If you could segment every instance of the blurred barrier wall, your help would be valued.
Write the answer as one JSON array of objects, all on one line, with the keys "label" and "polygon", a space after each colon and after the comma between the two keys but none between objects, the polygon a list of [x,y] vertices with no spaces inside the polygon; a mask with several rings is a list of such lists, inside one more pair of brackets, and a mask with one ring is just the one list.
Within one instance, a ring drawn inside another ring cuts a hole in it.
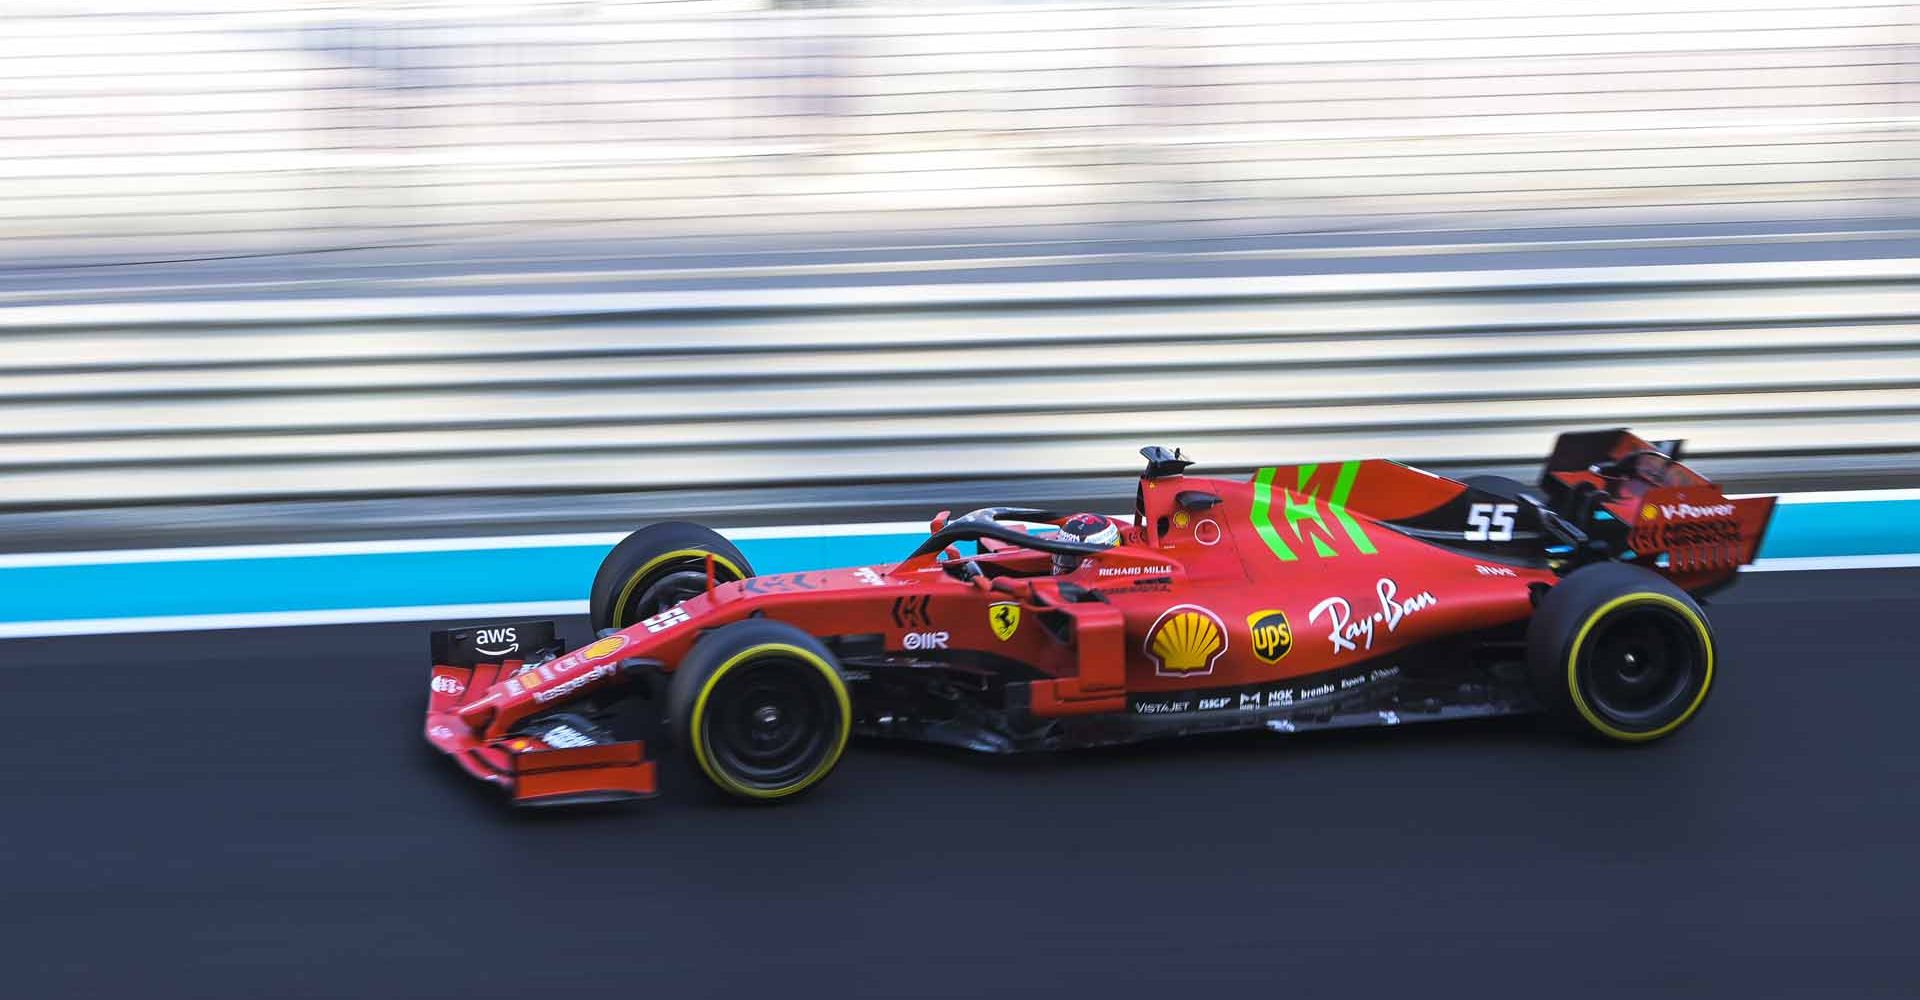
[{"label": "blurred barrier wall", "polygon": [[1916,196],[1916,4],[1852,0],[1612,0],[1574,5],[1512,0],[1083,3],[942,1],[787,5],[741,2],[324,2],[276,11],[236,0],[17,1],[0,20],[0,259],[163,259],[547,234],[632,240],[869,241],[929,230],[956,242],[1044,228],[1193,231],[1454,230],[1667,221],[1794,220],[1911,214]]},{"label": "blurred barrier wall", "polygon": [[1180,444],[1216,470],[1380,454],[1424,464],[1537,464],[1560,429],[1629,424],[1653,438],[1685,437],[1702,458],[1761,457],[1774,469],[1801,469],[1835,455],[1872,455],[1912,471],[1920,462],[1920,284],[1912,260],[1442,274],[629,294],[618,295],[20,307],[0,314],[8,362],[0,381],[0,505],[12,509],[109,504],[526,491],[739,490],[849,483],[1135,472],[1139,444]]}]

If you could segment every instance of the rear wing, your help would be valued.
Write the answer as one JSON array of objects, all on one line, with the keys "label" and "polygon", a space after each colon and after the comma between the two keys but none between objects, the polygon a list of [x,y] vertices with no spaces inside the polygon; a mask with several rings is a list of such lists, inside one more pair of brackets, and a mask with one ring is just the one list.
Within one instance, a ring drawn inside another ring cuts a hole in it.
[{"label": "rear wing", "polygon": [[1754,560],[1771,519],[1776,497],[1728,498],[1719,486],[1680,462],[1683,441],[1650,442],[1624,429],[1562,433],[1549,456],[1540,483],[1551,509],[1603,543],[1613,557],[1651,567],[1692,587],[1710,584]]},{"label": "rear wing", "polygon": [[1777,498],[1769,496],[1734,499],[1726,497],[1717,486],[1710,483],[1699,486],[1649,489],[1636,500],[1608,505],[1611,510],[1634,525],[1627,541],[1632,551],[1673,576],[1732,568],[1753,563],[1768,527]]},{"label": "rear wing", "polygon": [[1606,430],[1567,432],[1558,436],[1546,462],[1540,485],[1551,495],[1557,484],[1555,473],[1584,472],[1596,465],[1617,461],[1636,452],[1661,453],[1676,462],[1681,458],[1684,440],[1649,442],[1623,428]]}]

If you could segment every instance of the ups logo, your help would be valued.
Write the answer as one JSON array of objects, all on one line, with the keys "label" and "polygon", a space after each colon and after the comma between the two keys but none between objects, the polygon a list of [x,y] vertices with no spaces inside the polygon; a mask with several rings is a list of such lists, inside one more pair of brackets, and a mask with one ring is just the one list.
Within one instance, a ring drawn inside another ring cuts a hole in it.
[{"label": "ups logo", "polygon": [[1290,651],[1293,641],[1291,626],[1285,614],[1278,610],[1262,610],[1249,615],[1247,619],[1253,652],[1258,659],[1267,664],[1277,663]]}]

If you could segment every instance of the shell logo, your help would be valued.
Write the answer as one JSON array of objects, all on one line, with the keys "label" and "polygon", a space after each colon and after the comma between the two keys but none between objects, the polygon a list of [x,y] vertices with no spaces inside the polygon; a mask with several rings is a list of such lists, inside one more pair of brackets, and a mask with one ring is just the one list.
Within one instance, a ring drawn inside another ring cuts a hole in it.
[{"label": "shell logo", "polygon": [[628,641],[625,636],[615,635],[597,641],[581,650],[580,654],[583,659],[591,660],[606,657],[624,648]]},{"label": "shell logo", "polygon": [[1168,608],[1148,631],[1144,651],[1154,662],[1157,674],[1164,676],[1191,676],[1210,674],[1217,661],[1227,648],[1227,631],[1221,619],[1212,611],[1196,605],[1184,604]]},{"label": "shell logo", "polygon": [[1650,504],[1643,507],[1641,514],[1642,520],[1654,520],[1657,515],[1656,508]]}]

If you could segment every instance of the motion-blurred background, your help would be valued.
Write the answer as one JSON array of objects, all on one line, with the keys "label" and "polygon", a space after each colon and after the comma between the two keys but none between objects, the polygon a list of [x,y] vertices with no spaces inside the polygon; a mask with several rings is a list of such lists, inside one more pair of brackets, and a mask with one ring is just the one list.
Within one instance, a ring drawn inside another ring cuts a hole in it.
[{"label": "motion-blurred background", "polygon": [[[437,0],[5,0],[0,3],[0,680],[10,812],[0,824],[0,993],[21,997],[673,996],[1082,997],[1411,993],[1570,996],[1913,997],[1913,844],[1920,841],[1912,623],[1920,576],[1920,1],[1870,0],[1027,0],[441,2]],[[816,800],[774,811],[666,803],[516,817],[419,740],[430,627],[553,617],[584,642],[587,585],[614,540],[646,520],[690,517],[726,530],[763,574],[900,559],[935,510],[1006,502],[1124,512],[1146,443],[1186,448],[1206,475],[1366,455],[1531,478],[1560,430],[1617,426],[1689,442],[1692,465],[1735,491],[1787,491],[1752,573],[1712,603],[1725,673],[1701,722],[1647,752],[1610,752],[1514,723],[1215,741],[1007,761],[863,744]]]},{"label": "motion-blurred background", "polygon": [[1213,469],[1378,453],[1447,468],[1531,469],[1560,427],[1631,423],[1652,437],[1688,437],[1707,470],[1740,486],[1883,485],[1919,472],[1920,342],[1909,260],[1919,191],[1920,4],[1792,0],[1153,2],[241,2],[237,0],[15,0],[0,17],[0,351],[0,511],[16,547],[72,537],[208,539],[619,523],[668,511],[747,521],[923,513],[935,501],[1123,499],[1138,444],[1182,445]]}]

